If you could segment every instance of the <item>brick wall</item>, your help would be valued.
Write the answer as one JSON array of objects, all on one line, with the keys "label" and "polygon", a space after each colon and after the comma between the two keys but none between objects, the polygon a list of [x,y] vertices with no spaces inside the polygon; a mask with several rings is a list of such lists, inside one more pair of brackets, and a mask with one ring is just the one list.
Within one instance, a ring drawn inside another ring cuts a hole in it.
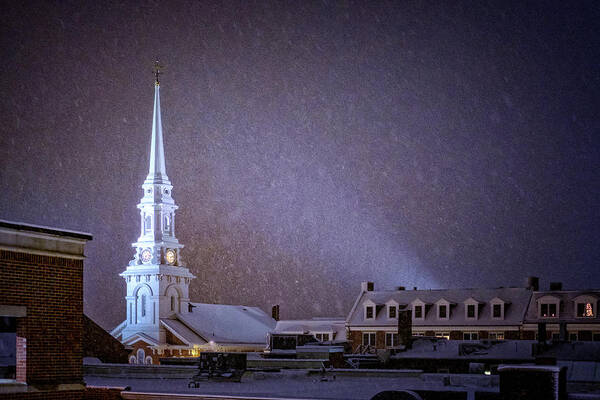
[{"label": "brick wall", "polygon": [[[83,281],[83,260],[78,260],[29,254],[4,250],[0,250],[0,304],[26,306],[27,317],[17,318],[17,341],[19,345],[17,353],[22,355],[18,358],[17,379],[24,379],[29,384],[82,383],[82,339]],[[26,370],[21,369],[24,363]]]}]

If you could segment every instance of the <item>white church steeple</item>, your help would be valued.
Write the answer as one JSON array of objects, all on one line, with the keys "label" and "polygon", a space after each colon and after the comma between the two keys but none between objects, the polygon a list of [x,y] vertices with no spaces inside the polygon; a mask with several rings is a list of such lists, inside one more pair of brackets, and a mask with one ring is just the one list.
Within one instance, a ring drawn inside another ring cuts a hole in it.
[{"label": "white church steeple", "polygon": [[155,90],[149,170],[146,178],[142,185],[143,195],[137,207],[140,211],[140,237],[131,245],[135,249],[134,256],[126,270],[120,274],[125,278],[127,285],[127,326],[123,332],[123,338],[132,335],[142,333],[153,338],[158,342],[164,342],[164,329],[160,324],[160,318],[166,318],[175,313],[187,314],[188,310],[190,280],[195,278],[183,264],[180,253],[184,246],[180,244],[175,235],[175,212],[178,208],[171,195],[173,187],[167,176],[163,140],[160,103],[159,65],[157,61],[155,68]]}]

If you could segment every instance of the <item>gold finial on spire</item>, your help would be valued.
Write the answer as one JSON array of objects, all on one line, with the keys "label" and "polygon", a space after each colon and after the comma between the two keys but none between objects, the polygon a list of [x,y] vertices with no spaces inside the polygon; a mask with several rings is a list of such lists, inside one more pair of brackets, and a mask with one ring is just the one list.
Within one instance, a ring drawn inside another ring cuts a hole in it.
[{"label": "gold finial on spire", "polygon": [[159,83],[159,75],[163,73],[164,66],[160,65],[158,60],[156,60],[154,65],[153,72],[155,76],[155,83],[158,87]]}]

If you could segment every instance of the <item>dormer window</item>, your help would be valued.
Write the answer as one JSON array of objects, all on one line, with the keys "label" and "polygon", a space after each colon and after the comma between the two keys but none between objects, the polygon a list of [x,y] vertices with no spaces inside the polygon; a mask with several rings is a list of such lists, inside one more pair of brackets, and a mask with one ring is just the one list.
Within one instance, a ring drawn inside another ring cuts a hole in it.
[{"label": "dormer window", "polygon": [[542,297],[537,300],[538,304],[538,318],[559,318],[559,309],[560,299],[554,296],[547,295]]},{"label": "dormer window", "polygon": [[468,304],[467,307],[467,318],[471,319],[475,319],[476,317],[476,310],[475,312],[476,305],[472,304]]},{"label": "dormer window", "polygon": [[414,318],[417,319],[422,319],[423,317],[423,305],[415,305],[414,308]]},{"label": "dormer window", "polygon": [[542,303],[541,306],[541,316],[544,317],[556,317],[557,315],[557,308],[555,303]]},{"label": "dormer window", "polygon": [[505,310],[507,302],[497,297],[496,297],[490,301],[491,309],[491,318],[494,319],[504,319],[505,315]]},{"label": "dormer window", "polygon": [[478,316],[480,302],[471,297],[464,302],[465,306],[465,318],[468,319],[474,320],[478,319],[479,315]]},{"label": "dormer window", "polygon": [[397,307],[394,305],[389,305],[388,308],[388,317],[389,319],[393,319],[397,318]]},{"label": "dormer window", "polygon": [[412,303],[412,316],[413,320],[418,321],[424,321],[425,317],[426,309],[426,305],[423,301],[419,299],[415,299]]},{"label": "dormer window", "polygon": [[439,320],[448,320],[450,315],[450,309],[451,303],[444,299],[440,299],[436,304],[437,304],[437,316]]},{"label": "dormer window", "polygon": [[373,319],[374,317],[374,307],[372,306],[367,306],[366,309],[365,318],[368,319]]},{"label": "dormer window", "polygon": [[502,304],[493,304],[492,311],[492,318],[502,318]]},{"label": "dormer window", "polygon": [[595,296],[587,295],[580,295],[573,300],[575,305],[576,318],[592,318],[596,317],[596,313],[597,299]]},{"label": "dormer window", "polygon": [[440,305],[438,305],[438,318],[441,319],[447,319],[448,317],[448,312],[447,308],[448,306],[444,304]]}]

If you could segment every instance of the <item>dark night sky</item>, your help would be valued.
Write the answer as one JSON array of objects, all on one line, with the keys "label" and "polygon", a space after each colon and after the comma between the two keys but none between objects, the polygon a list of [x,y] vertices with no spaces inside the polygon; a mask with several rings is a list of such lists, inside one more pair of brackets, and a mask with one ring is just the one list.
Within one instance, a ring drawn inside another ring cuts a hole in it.
[{"label": "dark night sky", "polygon": [[600,15],[598,1],[529,3],[498,1],[448,2],[427,1],[317,2],[100,1],[39,3],[3,2],[0,24],[2,63],[0,78],[0,218],[86,231],[95,237],[87,247],[84,288],[86,313],[108,329],[124,319],[125,282],[119,276],[134,253],[130,246],[140,233],[137,205],[147,170],[153,94],[151,66],[157,57],[167,66],[161,87],[167,168],[179,209],[176,230],[188,265],[198,277],[190,287],[194,301],[269,306],[279,302],[285,318],[315,315],[346,315],[362,280],[373,279],[379,289],[400,285],[423,288],[521,285],[527,275],[540,275],[544,287],[551,281],[563,281],[567,288],[600,287],[599,161]]}]

